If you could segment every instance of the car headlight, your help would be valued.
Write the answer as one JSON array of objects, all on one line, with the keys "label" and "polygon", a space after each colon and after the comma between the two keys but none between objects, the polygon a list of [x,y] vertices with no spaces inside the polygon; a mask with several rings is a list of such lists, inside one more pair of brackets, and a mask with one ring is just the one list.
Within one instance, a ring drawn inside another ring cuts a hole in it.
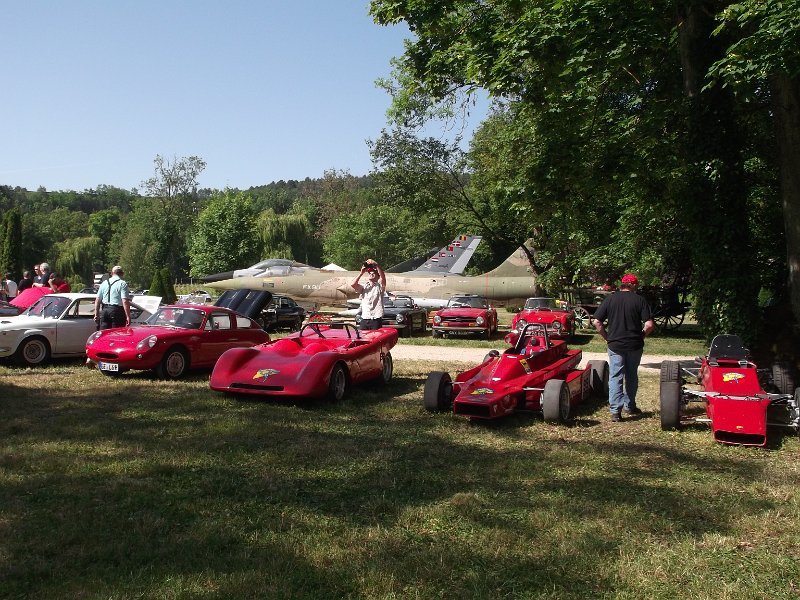
[{"label": "car headlight", "polygon": [[479,327],[480,326],[484,325],[485,321],[484,317],[480,316],[479,315],[476,319],[476,323]]},{"label": "car headlight", "polygon": [[517,322],[516,329],[519,333],[520,332],[524,329],[527,324],[527,322],[525,319],[521,319]]},{"label": "car headlight", "polygon": [[95,341],[102,335],[102,331],[96,331],[89,336],[86,342],[87,346],[92,344]]},{"label": "car headlight", "polygon": [[560,330],[562,327],[562,323],[559,321],[554,321],[552,324],[553,329],[558,330]]},{"label": "car headlight", "polygon": [[402,314],[398,314],[396,317],[396,322],[399,324],[404,322],[405,320],[405,316]]},{"label": "car headlight", "polygon": [[433,319],[434,324],[438,325],[442,322],[442,318],[438,315],[435,315]]},{"label": "car headlight", "polygon": [[138,343],[136,348],[138,351],[147,350],[153,348],[156,344],[158,340],[157,336],[151,335],[142,340]]}]

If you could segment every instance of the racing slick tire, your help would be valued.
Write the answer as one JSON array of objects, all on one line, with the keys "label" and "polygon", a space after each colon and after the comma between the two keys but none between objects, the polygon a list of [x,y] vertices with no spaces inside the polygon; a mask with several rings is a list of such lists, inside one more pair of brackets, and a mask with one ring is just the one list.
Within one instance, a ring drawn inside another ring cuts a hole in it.
[{"label": "racing slick tire", "polygon": [[556,424],[563,423],[569,419],[570,413],[570,396],[569,389],[564,380],[552,379],[546,382],[542,395],[541,403],[543,415],[545,422]]},{"label": "racing slick tire", "polygon": [[393,359],[390,353],[387,352],[383,358],[382,372],[381,373],[380,382],[383,384],[387,384],[391,381],[393,374]]},{"label": "racing slick tire", "polygon": [[155,369],[156,376],[160,379],[171,380],[176,380],[181,378],[187,370],[189,365],[189,360],[186,351],[178,347],[171,347],[164,355],[162,359]]},{"label": "racing slick tire", "polygon": [[607,360],[591,360],[587,363],[590,370],[590,385],[592,398],[598,401],[603,401],[608,400],[609,394],[609,366]]},{"label": "racing slick tire", "polygon": [[431,412],[441,412],[449,410],[452,405],[452,381],[450,375],[446,372],[440,372],[436,371],[430,373],[425,384],[423,396],[423,402],[425,409]]},{"label": "racing slick tire", "polygon": [[773,382],[779,393],[784,394],[793,394],[795,390],[795,384],[792,369],[790,364],[786,362],[776,362],[772,368]]},{"label": "racing slick tire", "polygon": [[663,361],[661,366],[660,377],[660,417],[662,430],[680,429],[681,399],[681,386],[680,363],[676,361]]},{"label": "racing slick tire", "polygon": [[38,336],[33,336],[24,339],[13,354],[13,360],[16,365],[24,367],[31,367],[40,366],[48,363],[51,355],[51,351],[49,343],[44,337]]},{"label": "racing slick tire", "polygon": [[347,373],[345,367],[340,363],[336,363],[331,372],[327,395],[327,399],[332,401],[339,402],[344,398],[347,390]]}]

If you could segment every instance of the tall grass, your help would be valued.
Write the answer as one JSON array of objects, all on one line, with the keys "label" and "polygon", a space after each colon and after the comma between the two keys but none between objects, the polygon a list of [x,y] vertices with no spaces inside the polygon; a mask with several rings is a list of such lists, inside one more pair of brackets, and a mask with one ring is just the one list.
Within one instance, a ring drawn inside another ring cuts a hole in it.
[{"label": "tall grass", "polygon": [[666,433],[658,428],[656,377],[644,377],[640,403],[646,414],[619,424],[610,423],[605,406],[586,406],[570,426],[549,426],[532,414],[477,424],[448,414],[428,414],[421,408],[421,389],[427,372],[452,365],[397,361],[393,382],[356,388],[339,404],[241,399],[210,392],[204,372],[182,382],[163,383],[140,372],[112,380],[70,361],[40,370],[0,369],[0,597],[16,598],[797,598],[800,578],[800,445],[794,436],[772,435],[769,449],[752,449],[715,444],[706,428]]}]

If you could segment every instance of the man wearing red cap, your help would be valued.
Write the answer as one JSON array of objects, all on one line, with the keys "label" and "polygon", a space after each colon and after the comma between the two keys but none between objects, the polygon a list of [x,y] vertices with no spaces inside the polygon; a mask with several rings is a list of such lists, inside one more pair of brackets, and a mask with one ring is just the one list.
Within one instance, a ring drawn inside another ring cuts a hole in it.
[{"label": "man wearing red cap", "polygon": [[[607,341],[610,368],[609,387],[609,403],[612,421],[621,421],[623,409],[629,414],[640,414],[641,410],[636,406],[636,395],[638,388],[638,369],[643,352],[645,336],[649,335],[655,328],[651,310],[646,300],[636,293],[638,278],[632,274],[627,274],[622,277],[619,291],[607,296],[595,312],[593,318],[594,325],[599,334]],[[608,321],[608,328],[603,324]]]}]

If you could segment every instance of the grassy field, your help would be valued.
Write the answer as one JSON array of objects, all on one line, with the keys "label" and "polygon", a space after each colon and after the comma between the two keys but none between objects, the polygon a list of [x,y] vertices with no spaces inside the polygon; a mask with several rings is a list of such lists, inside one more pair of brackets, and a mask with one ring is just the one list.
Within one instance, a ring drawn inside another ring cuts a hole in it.
[{"label": "grassy field", "polygon": [[766,450],[716,445],[705,427],[667,433],[659,430],[656,376],[643,378],[640,402],[645,415],[619,424],[610,422],[605,406],[586,406],[570,426],[550,426],[527,414],[487,425],[421,409],[421,389],[427,373],[450,365],[396,361],[395,379],[386,387],[369,386],[354,390],[339,404],[239,400],[209,391],[205,372],[181,382],[164,383],[134,372],[114,381],[71,361],[35,370],[0,368],[0,598],[559,598],[665,598],[751,599],[800,597],[800,444],[795,436],[774,434]]}]

